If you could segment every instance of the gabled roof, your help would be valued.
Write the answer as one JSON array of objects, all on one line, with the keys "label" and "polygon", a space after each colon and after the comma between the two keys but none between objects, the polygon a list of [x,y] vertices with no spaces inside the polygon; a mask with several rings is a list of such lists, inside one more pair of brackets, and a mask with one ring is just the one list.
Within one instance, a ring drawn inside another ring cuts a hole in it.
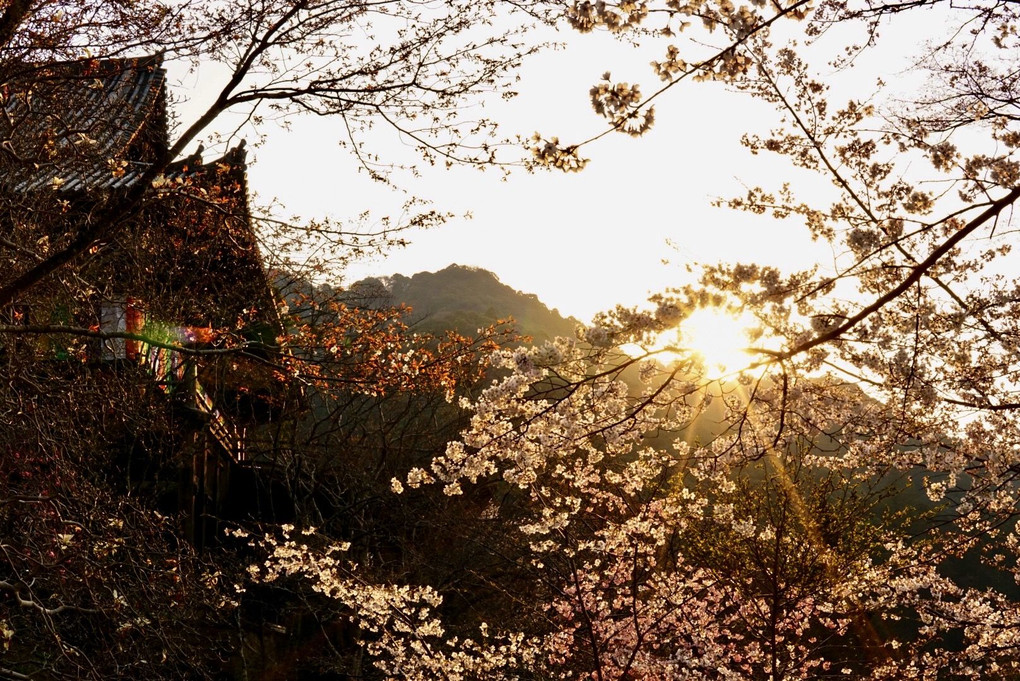
[{"label": "gabled roof", "polygon": [[165,73],[160,55],[150,57],[84,61],[41,65],[16,80],[0,85],[0,181],[11,190],[24,193],[49,186],[70,192],[82,192],[130,186],[152,163],[157,145],[166,150]]}]

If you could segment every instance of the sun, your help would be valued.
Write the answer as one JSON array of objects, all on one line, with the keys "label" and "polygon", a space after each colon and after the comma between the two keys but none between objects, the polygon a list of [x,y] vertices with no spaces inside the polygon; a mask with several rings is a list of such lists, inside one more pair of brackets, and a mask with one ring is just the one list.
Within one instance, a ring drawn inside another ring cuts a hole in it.
[{"label": "sun", "polygon": [[760,343],[762,334],[760,325],[752,315],[745,313],[735,314],[718,307],[706,307],[695,310],[675,328],[658,334],[651,342],[640,344],[629,343],[621,349],[635,357],[651,355],[665,366],[694,357],[701,364],[705,378],[713,380],[728,377],[734,377],[754,362],[754,352],[751,347]]},{"label": "sun", "polygon": [[733,315],[720,308],[701,308],[692,313],[680,326],[678,334],[681,345],[700,357],[709,376],[720,376],[738,372],[752,362],[748,350],[751,344],[749,334],[754,321],[746,314]]},{"label": "sun", "polygon": [[719,377],[736,373],[748,366],[752,360],[748,350],[751,343],[750,335],[755,321],[745,313],[734,315],[720,308],[699,308],[680,324],[677,334],[679,346],[700,358],[709,377]]}]

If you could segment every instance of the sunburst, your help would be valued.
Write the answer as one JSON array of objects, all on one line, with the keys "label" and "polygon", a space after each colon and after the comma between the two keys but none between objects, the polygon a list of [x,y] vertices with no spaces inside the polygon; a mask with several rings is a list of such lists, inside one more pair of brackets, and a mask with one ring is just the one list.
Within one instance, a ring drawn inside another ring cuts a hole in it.
[{"label": "sunburst", "polygon": [[715,379],[739,373],[754,361],[748,350],[757,325],[752,317],[746,314],[734,315],[720,308],[702,308],[695,311],[674,329],[659,334],[652,342],[643,344],[629,344],[622,349],[634,357],[650,355],[665,365],[694,358],[701,364],[706,378]]},{"label": "sunburst", "polygon": [[720,308],[701,308],[694,312],[680,324],[677,334],[680,347],[692,354],[696,355],[701,361],[708,377],[715,378],[737,373],[751,364],[752,358],[748,351],[752,330],[755,325],[754,319],[745,313],[734,315]]}]

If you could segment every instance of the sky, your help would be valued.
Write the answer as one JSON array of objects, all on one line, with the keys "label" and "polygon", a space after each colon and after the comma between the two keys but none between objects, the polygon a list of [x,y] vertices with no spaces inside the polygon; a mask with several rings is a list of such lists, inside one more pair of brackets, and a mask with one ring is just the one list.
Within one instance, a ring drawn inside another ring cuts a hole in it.
[{"label": "sky", "polygon": [[[549,306],[583,321],[616,304],[641,305],[650,293],[690,281],[684,265],[721,261],[755,261],[792,270],[831,262],[834,254],[808,239],[802,225],[710,207],[713,198],[743,194],[754,183],[783,179],[812,182],[763,156],[752,156],[738,143],[743,130],[766,128],[776,120],[772,109],[717,84],[683,84],[658,100],[656,126],[641,139],[612,134],[585,149],[592,162],[580,173],[514,171],[506,180],[499,172],[460,168],[424,168],[420,179],[396,178],[403,187],[432,202],[434,209],[458,215],[440,228],[408,234],[412,244],[382,257],[353,263],[342,275],[347,284],[364,277],[438,270],[454,263],[489,269],[510,287],[536,295]],[[369,180],[338,142],[341,136],[337,120],[296,118],[289,130],[273,126],[249,154],[249,182],[258,202],[279,201],[286,214],[347,220],[367,210],[377,216],[398,215],[406,196]],[[646,92],[659,85],[647,63],[657,56],[599,35],[563,34],[567,49],[544,53],[524,65],[516,99],[486,111],[502,122],[502,133],[558,135],[562,140],[583,140],[604,129],[604,122],[591,110],[587,90],[609,69],[616,80],[642,83]],[[179,93],[204,82],[202,72],[176,77]],[[385,157],[407,157],[398,139],[387,139],[381,152]],[[882,66],[886,76],[896,72],[887,59]]]}]

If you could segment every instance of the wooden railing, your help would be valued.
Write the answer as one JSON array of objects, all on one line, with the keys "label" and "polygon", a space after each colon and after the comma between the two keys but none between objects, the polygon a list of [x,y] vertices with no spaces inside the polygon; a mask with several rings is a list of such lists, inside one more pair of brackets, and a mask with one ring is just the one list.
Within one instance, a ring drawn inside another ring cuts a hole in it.
[{"label": "wooden railing", "polygon": [[245,460],[243,433],[231,423],[216,406],[214,401],[199,381],[197,360],[171,348],[151,346],[143,342],[138,355],[139,363],[144,367],[160,389],[167,394],[183,399],[187,407],[200,415],[205,422],[209,433],[237,464]]}]

